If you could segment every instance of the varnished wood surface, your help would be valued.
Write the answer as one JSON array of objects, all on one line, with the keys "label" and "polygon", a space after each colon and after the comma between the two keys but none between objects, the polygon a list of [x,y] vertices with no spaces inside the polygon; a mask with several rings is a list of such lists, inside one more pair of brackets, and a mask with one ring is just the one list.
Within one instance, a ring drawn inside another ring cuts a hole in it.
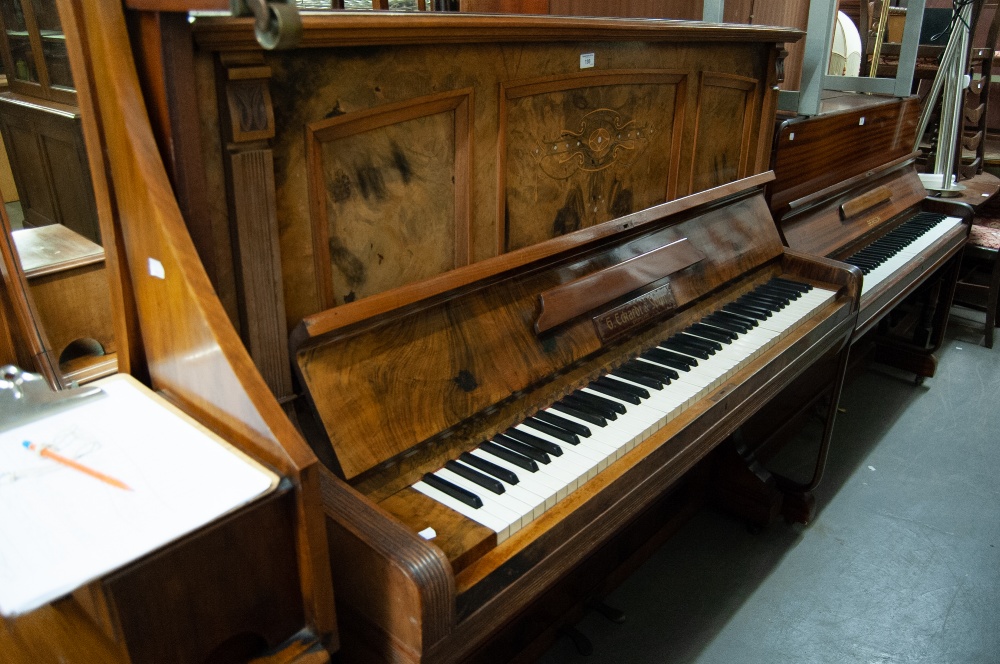
[{"label": "varnished wood surface", "polygon": [[[316,470],[316,459],[274,400],[231,326],[197,258],[160,159],[141,94],[121,6],[93,0],[60,0],[59,7],[78,89],[92,169],[99,209],[114,241],[134,299],[145,358],[154,388],[229,442],[289,479],[293,488],[285,515],[289,541],[270,543],[284,548],[290,556],[275,563],[276,570],[288,571],[289,558],[293,566],[291,595],[299,598],[302,619],[334,650],[336,646],[335,620]],[[236,520],[231,526],[257,538],[262,535],[252,524]],[[192,626],[190,632],[202,640],[227,639],[234,634],[200,633]],[[191,559],[179,558],[174,563],[178,577]],[[168,619],[184,620],[183,610],[178,607]],[[237,561],[240,551],[226,551]]]},{"label": "varnished wood surface", "polygon": [[[858,179],[852,187],[835,191],[813,205],[794,211],[778,219],[787,245],[797,250],[823,256],[840,255],[840,250],[860,244],[866,244],[883,232],[882,225],[890,222],[906,210],[918,206],[927,194],[912,164],[905,162],[892,168],[875,170],[866,177]],[[886,188],[890,194],[889,198],[870,208],[866,208],[862,213],[843,218],[840,210],[842,205],[847,204],[870,191],[878,188]]]},{"label": "varnished wood surface", "polygon": [[0,205],[0,306],[0,312],[3,316],[4,333],[0,339],[0,349],[6,361],[14,363],[25,370],[37,372],[44,376],[50,386],[56,388],[65,385],[58,367],[58,358],[52,353],[46,332],[40,325],[38,312],[27,281],[13,236],[10,222],[5,209]]},{"label": "varnished wood surface", "polygon": [[27,278],[45,275],[55,271],[65,270],[104,261],[104,251],[102,247],[64,226],[56,224],[33,228],[25,228],[13,231],[14,240]]},{"label": "varnished wood surface", "polygon": [[[602,343],[589,318],[579,317],[541,336],[520,321],[534,319],[539,293],[682,239],[707,257],[672,276],[670,283],[677,306],[682,306],[751,268],[782,253],[777,235],[755,233],[762,197],[738,200],[724,208],[699,214],[698,223],[651,224],[640,233],[626,232],[606,246],[586,247],[544,266],[544,272],[531,265],[527,271],[512,274],[502,260],[490,261],[496,277],[460,299],[421,303],[416,313],[405,317],[390,314],[387,320],[368,320],[369,329],[332,338],[326,344],[314,339],[309,347],[296,353],[297,366],[312,401],[324,423],[344,475],[350,479],[386,460],[533,385],[549,375],[602,349]],[[635,229],[634,219],[627,217],[608,224]],[[463,284],[461,270],[447,275],[455,288]]]},{"label": "varnished wood surface", "polygon": [[704,253],[693,247],[686,237],[613,266],[555,287],[539,294],[540,313],[535,324],[536,333],[546,331],[577,316],[593,310],[630,292],[648,285],[705,259]]},{"label": "varnished wood surface", "polygon": [[[548,16],[504,15],[500,21],[498,15],[431,13],[422,14],[361,11],[303,15],[304,34],[300,46],[304,48],[385,44],[451,43],[525,41],[611,41],[620,40],[726,42],[757,41],[796,42],[804,33],[793,28],[761,26],[752,27],[735,24],[710,24],[693,21],[684,21]],[[199,46],[216,50],[256,50],[260,48],[253,34],[253,19],[229,19],[201,18],[195,24],[195,37]]]},{"label": "varnished wood surface", "polygon": [[548,0],[548,13],[554,15],[571,16],[608,16],[642,18],[656,18],[690,20],[700,20],[702,16],[700,3],[686,0],[621,0],[611,3],[600,0]]},{"label": "varnished wood surface", "polygon": [[851,108],[806,118],[798,118],[782,123],[777,132],[772,160],[776,178],[768,193],[771,210],[779,219],[787,212],[790,202],[876,168],[912,152],[920,106],[916,98],[903,98],[893,102],[858,108]]},{"label": "varnished wood surface", "polygon": [[[207,43],[194,56],[198,89],[217,91],[220,105],[201,102],[202,149],[180,161],[205,163],[208,201],[229,201],[208,210],[214,235],[229,235],[242,241],[233,250],[281,257],[281,289],[257,289],[258,280],[241,279],[240,292],[223,298],[242,301],[241,320],[253,320],[246,309],[284,309],[289,331],[302,318],[335,305],[343,305],[450,270],[765,170],[772,124],[763,117],[773,111],[777,43],[765,28],[752,41],[703,42],[704,26],[672,26],[674,40],[650,41],[648,31],[626,20],[619,41],[573,42],[572,26],[557,20],[544,23],[555,38],[546,44],[522,39],[504,27],[504,43],[478,41],[468,32],[457,42],[386,44],[376,30],[361,47],[345,43],[278,53],[210,51]],[[273,181],[244,182],[229,165],[228,128],[235,119],[266,123],[274,116],[273,139],[265,136],[274,158]],[[261,232],[246,235],[234,211],[272,186],[276,241]],[[214,64],[231,56],[262,58],[271,73],[251,88]],[[422,17],[337,15],[323,20],[339,29],[356,19],[412,35]],[[228,259],[234,273],[264,269],[234,256]],[[594,53],[594,68],[580,69],[581,53]],[[276,346],[258,365],[286,358]],[[236,98],[245,115],[232,113],[237,82],[242,91]],[[285,303],[255,304],[280,294]],[[216,263],[219,275],[231,271]],[[733,131],[714,131],[722,123]]]},{"label": "varnished wood surface", "polygon": [[[330,525],[330,543],[342,614],[351,627],[345,651],[364,661],[460,661],[628,523],[739,425],[821,355],[844,348],[857,317],[860,272],[833,261],[782,250],[762,196],[733,186],[679,215],[628,226],[609,223],[444,275],[422,290],[415,286],[383,294],[378,308],[356,303],[373,315],[345,327],[335,325],[319,336],[301,336],[310,388],[347,378],[338,388],[311,389],[310,395],[334,440],[338,463],[349,475],[361,468],[353,489],[333,483],[324,491]],[[482,528],[453,512],[430,504],[407,487],[426,472],[606,371],[717,307],[778,273],[839,291],[836,301],[623,457],[519,532],[498,545]],[[682,309],[618,343],[601,348],[589,320],[570,322],[538,341],[531,328],[541,285],[565,282],[628,258],[643,241],[663,245],[678,236],[703,247],[706,258],[670,277]],[[393,414],[364,429],[349,420],[373,417],[360,411],[370,402],[385,404]],[[374,445],[397,444],[407,440],[385,464],[366,470]],[[452,434],[418,444],[425,426],[445,426],[454,421]],[[420,403],[413,410],[394,393],[395,385],[406,386],[407,401]],[[366,355],[384,367],[378,374],[364,367]],[[490,393],[479,403],[478,391],[501,393],[511,395],[498,403]],[[431,526],[437,535],[426,541],[415,532]],[[402,420],[415,434],[394,428],[390,419]],[[423,357],[445,367],[436,377]],[[478,365],[494,356],[503,359],[485,370]],[[351,394],[370,394],[362,400],[346,403]],[[386,442],[378,428],[392,430]]]}]

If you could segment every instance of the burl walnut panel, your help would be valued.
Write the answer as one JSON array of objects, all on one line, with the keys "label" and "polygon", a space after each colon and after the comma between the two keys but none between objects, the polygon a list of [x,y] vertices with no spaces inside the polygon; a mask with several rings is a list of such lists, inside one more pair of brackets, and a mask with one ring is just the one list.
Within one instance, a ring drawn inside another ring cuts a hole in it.
[{"label": "burl walnut panel", "polygon": [[[464,43],[317,47],[266,54],[275,123],[275,194],[287,329],[305,316],[626,214],[754,173],[767,163],[758,153],[769,144],[754,139],[774,89],[775,41],[701,41],[693,31],[690,41],[599,41],[561,40]],[[207,105],[201,110],[205,162],[218,163],[213,113],[220,109]],[[195,70],[202,77],[212,70],[203,61],[220,57],[207,50],[197,53]],[[209,177],[209,200],[226,198],[225,182]],[[594,54],[594,67],[581,69],[581,53]],[[208,92],[216,83],[201,78],[198,89]]]},{"label": "burl walnut panel", "polygon": [[498,228],[498,252],[513,250],[627,214],[671,199],[677,190],[676,173],[680,155],[687,75],[666,70],[645,72],[592,72],[551,80],[517,82],[503,86],[501,117],[505,122],[500,134],[506,149],[501,149],[501,192],[499,218],[506,222]]}]

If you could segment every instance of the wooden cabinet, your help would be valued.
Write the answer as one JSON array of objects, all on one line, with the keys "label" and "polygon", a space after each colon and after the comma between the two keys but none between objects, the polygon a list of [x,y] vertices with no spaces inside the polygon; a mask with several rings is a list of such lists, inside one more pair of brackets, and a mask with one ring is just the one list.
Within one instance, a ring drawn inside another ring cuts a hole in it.
[{"label": "wooden cabinet", "polygon": [[100,243],[100,234],[73,81],[67,58],[65,40],[53,0],[0,0],[0,54],[8,79],[9,91],[0,94],[0,130],[10,161],[26,225],[32,227],[61,224],[96,243]]},{"label": "wooden cabinet", "polygon": [[29,96],[71,104],[76,104],[76,96],[68,59],[65,40],[54,0],[1,0],[0,8],[0,53],[11,90]]}]

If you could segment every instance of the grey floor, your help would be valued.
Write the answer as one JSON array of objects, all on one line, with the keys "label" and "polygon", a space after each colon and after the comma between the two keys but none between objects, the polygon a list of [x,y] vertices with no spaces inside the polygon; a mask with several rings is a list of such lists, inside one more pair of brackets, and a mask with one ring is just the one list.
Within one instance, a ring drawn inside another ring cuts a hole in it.
[{"label": "grey floor", "polygon": [[580,656],[566,637],[559,640],[538,660],[543,664],[622,662],[668,664],[794,663],[935,664],[1000,662],[1000,407],[1000,337],[993,351],[982,346],[981,314],[955,309],[936,376],[918,387],[908,376],[872,365],[845,388],[826,477],[817,492],[818,515],[808,527],[779,523],[756,533],[730,517],[708,510],[701,512],[608,598],[608,603],[627,612],[626,622],[618,625],[590,613],[577,626],[595,645],[591,657]]}]

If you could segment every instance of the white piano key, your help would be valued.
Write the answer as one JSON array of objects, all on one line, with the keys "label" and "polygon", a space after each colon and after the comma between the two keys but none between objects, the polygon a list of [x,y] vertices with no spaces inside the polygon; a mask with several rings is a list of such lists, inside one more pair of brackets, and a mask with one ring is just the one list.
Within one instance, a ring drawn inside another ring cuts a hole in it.
[{"label": "white piano key", "polygon": [[446,468],[441,468],[433,473],[442,479],[458,486],[479,496],[483,503],[482,508],[508,523],[512,534],[522,527],[522,519],[526,516],[530,516],[531,508],[506,494],[497,494],[457,474]]},{"label": "white piano key", "polygon": [[[550,464],[537,463],[539,470],[533,473],[479,449],[473,450],[471,454],[514,472],[520,480],[517,486],[522,496],[535,496],[536,501],[511,496],[506,500],[495,500],[496,494],[446,469],[438,470],[439,476],[479,495],[485,506],[478,511],[420,481],[413,487],[468,516],[498,532],[498,538],[505,538],[534,519],[644,440],[696,401],[701,399],[834,298],[835,291],[813,288],[790,301],[771,316],[710,355],[707,360],[696,358],[697,364],[687,371],[673,369],[680,375],[660,389],[650,388],[610,373],[607,378],[613,382],[641,387],[650,394],[637,405],[584,386],[580,391],[625,406],[626,412],[601,427],[555,409],[546,409],[557,417],[589,427],[592,436],[579,436],[580,444],[574,445],[521,423],[514,428],[560,446],[563,455],[550,455]],[[636,358],[641,362],[660,367],[666,366],[646,358]],[[667,349],[682,356],[687,353]]]},{"label": "white piano key", "polygon": [[515,473],[520,478],[517,486],[537,494],[545,500],[546,509],[551,508],[560,497],[560,490],[565,494],[565,485],[555,480],[546,474],[537,472],[533,473],[476,448],[469,453]]},{"label": "white piano key", "polygon": [[962,223],[961,219],[956,217],[946,217],[933,227],[917,238],[903,249],[864,276],[862,288],[862,296],[870,291],[906,265],[912,259],[930,246],[953,228]]},{"label": "white piano key", "polygon": [[508,538],[511,533],[510,525],[482,508],[474,508],[438,490],[422,481],[412,484],[412,488],[468,518],[473,520],[495,532],[499,543]]}]

